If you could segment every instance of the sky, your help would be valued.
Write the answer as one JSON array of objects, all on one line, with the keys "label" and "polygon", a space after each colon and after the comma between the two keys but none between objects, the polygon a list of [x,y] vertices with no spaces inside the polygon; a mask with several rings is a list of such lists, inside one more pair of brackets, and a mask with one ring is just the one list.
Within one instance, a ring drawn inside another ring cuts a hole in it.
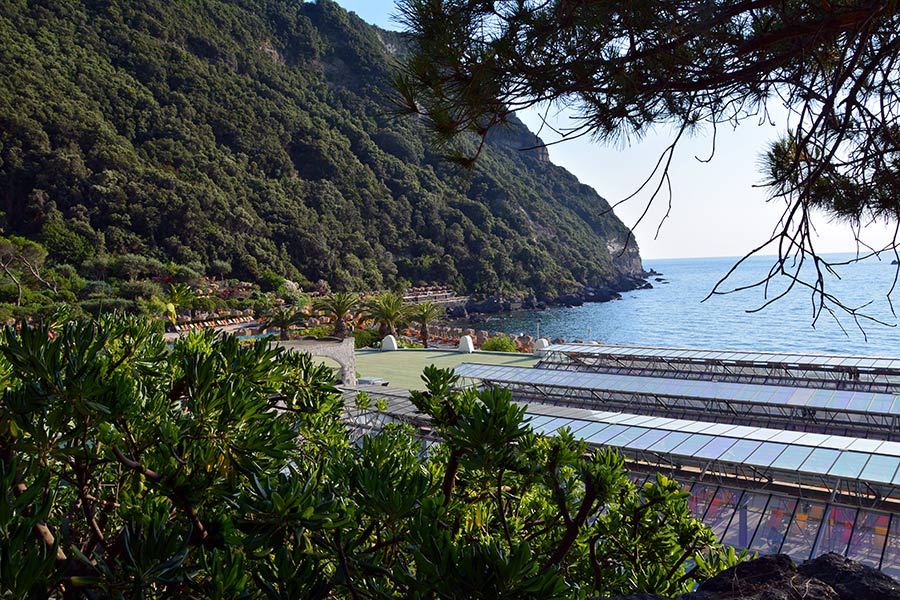
[{"label": "sky", "polygon": [[[758,186],[761,179],[758,162],[767,145],[785,129],[785,122],[760,125],[753,119],[744,122],[735,130],[718,130],[715,142],[715,154],[710,162],[702,162],[695,157],[710,158],[713,137],[706,131],[694,138],[680,141],[671,167],[672,203],[669,215],[659,228],[667,209],[667,197],[654,202],[644,219],[638,223],[650,194],[641,194],[616,208],[615,212],[634,232],[644,259],[719,256],[742,256],[768,240],[782,212],[783,205],[767,200],[767,193]],[[567,169],[612,204],[630,196],[650,174],[660,155],[674,135],[664,127],[629,145],[619,146],[600,145],[586,137],[549,146],[551,161]],[[820,214],[815,222],[817,234],[815,243],[818,252],[853,252],[858,248],[849,228]],[[392,17],[397,11],[393,0],[336,0],[339,4],[369,22],[394,31],[402,28]],[[887,228],[877,224],[863,230],[862,239],[874,247],[882,247],[890,238]],[[542,127],[541,112],[530,110],[517,114],[535,132]],[[570,115],[551,112],[548,119],[555,128],[571,127]],[[545,142],[552,141],[553,135],[545,128],[541,135]],[[773,248],[761,254],[775,254]]]}]

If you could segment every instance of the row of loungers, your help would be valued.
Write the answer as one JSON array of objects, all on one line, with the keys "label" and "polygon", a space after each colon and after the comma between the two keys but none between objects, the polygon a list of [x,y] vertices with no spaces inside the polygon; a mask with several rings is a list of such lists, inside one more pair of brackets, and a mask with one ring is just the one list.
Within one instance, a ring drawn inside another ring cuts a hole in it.
[{"label": "row of loungers", "polygon": [[200,322],[201,323],[175,324],[175,332],[184,332],[211,327],[219,327],[233,325],[237,325],[254,321],[254,317],[248,316],[243,317],[239,317]]}]

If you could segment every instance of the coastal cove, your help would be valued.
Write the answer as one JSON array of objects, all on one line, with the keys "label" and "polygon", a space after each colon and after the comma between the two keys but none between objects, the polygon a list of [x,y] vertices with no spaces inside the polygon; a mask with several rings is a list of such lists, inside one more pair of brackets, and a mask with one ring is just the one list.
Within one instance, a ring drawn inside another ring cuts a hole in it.
[{"label": "coastal cove", "polygon": [[[898,355],[899,329],[860,319],[864,335],[849,314],[836,312],[839,323],[824,311],[813,327],[813,306],[809,292],[798,288],[771,306],[755,313],[746,312],[761,307],[767,301],[762,288],[713,297],[703,302],[716,283],[738,259],[733,257],[645,260],[644,269],[657,271],[660,275],[647,277],[653,288],[622,293],[622,299],[603,303],[587,303],[581,306],[518,311],[489,317],[478,324],[478,328],[514,334],[536,335],[539,326],[541,337],[660,347],[765,350],[788,352],[815,352],[886,356]],[[889,256],[839,268],[840,278],[831,277],[826,280],[827,289],[849,306],[860,307],[872,302],[862,311],[889,324],[897,324],[886,296],[892,285],[896,267]],[[761,256],[748,259],[734,275],[729,289],[763,278],[773,263],[773,257]],[[785,282],[778,282],[769,289],[769,299],[784,287]],[[851,253],[826,256],[833,261],[852,259]]]}]

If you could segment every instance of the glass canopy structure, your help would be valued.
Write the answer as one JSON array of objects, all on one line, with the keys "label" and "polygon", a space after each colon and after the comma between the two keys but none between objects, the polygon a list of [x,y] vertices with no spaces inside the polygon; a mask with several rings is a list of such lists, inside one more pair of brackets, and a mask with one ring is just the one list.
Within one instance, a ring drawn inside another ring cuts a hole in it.
[{"label": "glass canopy structure", "polygon": [[726,351],[695,349],[675,349],[610,345],[560,344],[547,347],[541,367],[636,375],[655,375],[676,378],[701,378],[752,383],[788,384],[865,391],[880,391],[900,393],[900,359],[816,354]]},{"label": "glass canopy structure", "polygon": [[[511,390],[514,400],[524,405],[533,429],[548,436],[565,429],[592,446],[615,447],[622,453],[635,481],[639,484],[661,472],[677,480],[691,493],[691,509],[728,545],[766,553],[784,552],[799,562],[831,550],[900,577],[900,358],[650,348],[608,345],[563,344],[550,346],[536,368],[463,363],[455,369],[461,385],[500,386]],[[417,414],[403,390],[369,390],[371,395],[388,398],[388,409],[377,414],[363,410],[353,422],[365,429],[377,428],[382,421],[399,420],[415,425],[423,439],[435,439],[427,417]]]},{"label": "glass canopy structure", "polygon": [[[635,482],[639,485],[663,471],[681,482],[692,495],[691,510],[710,527],[724,544],[766,553],[785,552],[798,562],[833,550],[894,576],[900,575],[900,512],[895,495],[900,478],[900,443],[708,423],[532,404],[526,413],[534,430],[551,436],[566,427],[591,445],[617,447],[625,456]],[[401,394],[388,394],[387,410],[356,410],[350,401],[353,422],[364,429],[379,429],[385,422],[404,421],[416,427],[426,439],[431,436],[428,420]]]},{"label": "glass canopy structure", "polygon": [[621,375],[603,372],[568,371],[463,363],[456,368],[456,373],[463,379],[483,385],[500,386],[511,389],[517,399],[588,408],[625,411],[663,417],[700,418],[721,423],[762,425],[794,430],[882,439],[900,438],[900,395],[881,392],[823,389],[701,380],[674,379],[657,376]]}]

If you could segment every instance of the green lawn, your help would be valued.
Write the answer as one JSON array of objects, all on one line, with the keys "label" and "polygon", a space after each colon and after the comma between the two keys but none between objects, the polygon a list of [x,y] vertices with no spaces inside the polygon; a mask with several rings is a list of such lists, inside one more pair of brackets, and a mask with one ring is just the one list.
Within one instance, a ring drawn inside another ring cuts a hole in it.
[{"label": "green lawn", "polygon": [[359,377],[379,377],[388,381],[390,386],[418,390],[422,389],[421,373],[425,367],[433,364],[442,368],[453,368],[463,362],[531,367],[539,360],[531,354],[486,352],[460,353],[452,350],[410,349],[387,352],[366,349],[356,351],[356,369]]}]

